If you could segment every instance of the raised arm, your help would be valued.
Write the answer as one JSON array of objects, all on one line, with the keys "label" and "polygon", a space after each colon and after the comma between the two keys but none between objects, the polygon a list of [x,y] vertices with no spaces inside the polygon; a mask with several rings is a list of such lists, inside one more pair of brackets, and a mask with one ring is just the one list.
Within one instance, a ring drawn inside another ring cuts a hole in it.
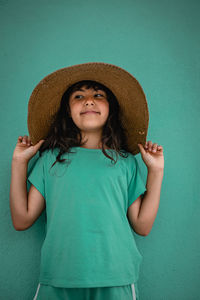
[{"label": "raised arm", "polygon": [[39,141],[35,146],[32,146],[30,141],[27,136],[22,137],[20,136],[13,154],[11,169],[10,199],[10,204],[11,216],[14,228],[17,230],[24,230],[30,227],[35,221],[39,216],[45,207],[45,201],[43,197],[37,189],[33,185],[32,184],[28,195],[27,191],[27,175],[28,163],[30,159],[34,156],[39,149],[41,145],[44,140]]},{"label": "raised arm", "polygon": [[164,171],[164,162],[163,147],[154,142],[154,144],[150,141],[146,142],[145,146],[138,144],[141,154],[143,160],[147,167],[148,173],[146,187],[147,190],[142,198],[141,194],[131,205],[128,210],[128,218],[132,226],[138,234],[145,236],[149,234],[152,228],[158,211],[160,199],[161,188],[163,179]]}]

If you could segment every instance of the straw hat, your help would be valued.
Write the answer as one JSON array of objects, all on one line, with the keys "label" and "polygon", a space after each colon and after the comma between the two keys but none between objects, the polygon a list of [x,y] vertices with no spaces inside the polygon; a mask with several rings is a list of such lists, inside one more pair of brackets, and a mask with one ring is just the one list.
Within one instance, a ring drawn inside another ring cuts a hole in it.
[{"label": "straw hat", "polygon": [[146,98],[142,87],[133,75],[120,67],[112,64],[100,62],[89,62],[87,63],[79,64],[66,67],[57,70],[44,77],[35,87],[30,97],[28,105],[28,129],[30,138],[34,146],[40,139],[45,139],[51,124],[53,117],[59,108],[62,95],[72,84],[82,80],[93,80],[103,84],[111,90],[116,97],[121,108],[121,121],[124,128],[127,129],[128,135],[127,139],[130,151],[134,155],[140,152],[138,145],[138,143],[145,145],[149,120],[149,113]]}]

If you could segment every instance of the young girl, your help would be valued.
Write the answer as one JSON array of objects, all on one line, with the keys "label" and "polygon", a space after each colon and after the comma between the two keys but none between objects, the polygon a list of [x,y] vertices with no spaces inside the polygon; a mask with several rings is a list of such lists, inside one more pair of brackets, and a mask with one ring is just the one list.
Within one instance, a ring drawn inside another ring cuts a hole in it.
[{"label": "young girl", "polygon": [[[134,232],[142,236],[148,235],[151,230],[158,210],[164,166],[163,147],[155,143],[145,141],[148,123],[148,111],[144,94],[141,87],[135,78],[126,71],[114,65],[102,63],[87,63],[61,69],[45,77],[34,90],[29,101],[28,125],[30,136],[19,136],[13,155],[10,194],[10,206],[13,225],[16,230],[28,230],[46,208],[46,235],[41,252],[41,263],[39,283],[34,299],[44,300],[48,299],[87,300],[128,300],[139,299],[137,284],[142,257],[137,248],[134,238]],[[146,188],[143,182],[135,155],[139,150],[148,169]],[[39,155],[27,177],[28,162],[39,150]],[[28,194],[26,184],[27,180],[31,184]]]}]

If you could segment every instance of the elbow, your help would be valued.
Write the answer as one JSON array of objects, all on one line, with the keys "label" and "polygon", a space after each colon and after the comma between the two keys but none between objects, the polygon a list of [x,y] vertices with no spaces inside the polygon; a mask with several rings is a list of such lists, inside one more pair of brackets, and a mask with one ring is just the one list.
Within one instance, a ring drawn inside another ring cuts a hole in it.
[{"label": "elbow", "polygon": [[21,215],[19,215],[13,214],[11,211],[11,216],[12,224],[15,230],[18,231],[23,231],[27,229],[31,226],[30,222],[28,222],[27,218]]},{"label": "elbow", "polygon": [[146,236],[149,234],[146,232],[139,231],[134,228],[133,227],[134,232],[138,235],[142,236]]},{"label": "elbow", "polygon": [[17,226],[14,227],[16,231],[24,231],[28,228],[16,227]]},{"label": "elbow", "polygon": [[29,228],[30,227],[26,225],[25,227],[25,224],[21,225],[23,224],[16,223],[12,221],[13,226],[16,231],[23,231]]},{"label": "elbow", "polygon": [[133,229],[137,234],[141,236],[145,236],[149,235],[149,234],[151,230],[147,231],[149,230],[144,230],[144,227],[142,231],[142,228],[138,228],[138,226],[136,229],[136,225]]},{"label": "elbow", "polygon": [[138,235],[143,236],[144,236],[144,237],[148,235],[150,233],[137,233]]},{"label": "elbow", "polygon": [[17,231],[22,231],[26,229],[26,228],[23,227],[15,224],[13,224],[14,229]]},{"label": "elbow", "polygon": [[133,225],[133,222],[130,222],[130,224],[135,233],[141,236],[145,236],[149,235],[149,234],[151,230],[152,229],[150,229],[145,225],[147,224],[141,224],[141,223],[139,224],[136,222],[135,221]]},{"label": "elbow", "polygon": [[142,234],[144,236],[148,236],[150,234],[151,230],[149,231],[147,231]]},{"label": "elbow", "polygon": [[143,225],[141,222],[139,227],[138,225],[139,230],[138,231],[141,236],[148,236],[150,233],[152,229],[152,224],[151,226],[147,226],[147,225],[143,223]]},{"label": "elbow", "polygon": [[27,224],[22,224],[18,225],[15,225],[14,227],[16,231],[24,231],[31,227],[33,225]]},{"label": "elbow", "polygon": [[149,231],[148,233],[144,233],[143,236],[148,236],[149,235]]},{"label": "elbow", "polygon": [[145,232],[139,231],[135,231],[138,235],[143,236],[144,236],[144,237],[149,235],[150,231],[143,231]]}]

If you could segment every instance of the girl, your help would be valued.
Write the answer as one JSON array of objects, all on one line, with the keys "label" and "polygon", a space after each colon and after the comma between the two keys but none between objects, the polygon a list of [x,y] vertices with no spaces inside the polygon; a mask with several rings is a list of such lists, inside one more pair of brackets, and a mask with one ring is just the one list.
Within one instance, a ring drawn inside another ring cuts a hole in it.
[{"label": "girl", "polygon": [[[44,300],[48,299],[91,300],[126,300],[139,299],[137,284],[142,257],[136,246],[133,232],[145,237],[150,232],[158,210],[164,166],[163,149],[158,143],[146,142],[148,119],[148,111],[144,94],[140,85],[131,74],[117,66],[103,63],[87,63],[61,69],[45,77],[35,88],[29,100],[28,125],[30,136],[19,136],[13,155],[10,194],[10,206],[13,225],[16,230],[28,230],[46,208],[46,235],[41,252],[41,263],[39,283],[34,299]],[[148,169],[146,188],[143,182],[135,155],[139,150]],[[28,161],[39,151],[39,156],[27,177]],[[28,194],[26,184],[27,178],[31,185]]]}]

